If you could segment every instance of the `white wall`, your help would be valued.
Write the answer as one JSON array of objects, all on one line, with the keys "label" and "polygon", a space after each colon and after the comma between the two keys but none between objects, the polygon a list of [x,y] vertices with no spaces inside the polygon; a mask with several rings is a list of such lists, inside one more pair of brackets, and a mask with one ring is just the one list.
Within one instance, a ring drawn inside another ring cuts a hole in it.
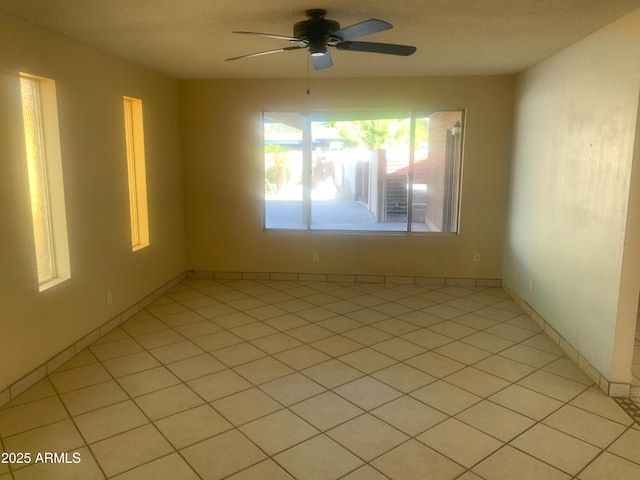
[{"label": "white wall", "polygon": [[[520,75],[518,80],[512,180],[503,277],[505,284],[526,301],[610,381],[629,382],[631,360],[629,348],[634,340],[625,333],[636,318],[627,319],[636,306],[640,281],[632,271],[625,276],[625,287],[633,293],[620,297],[622,263],[634,261],[629,255],[624,259],[628,206],[634,149],[640,80],[640,11],[635,11]],[[639,248],[630,243],[627,248]]]}]

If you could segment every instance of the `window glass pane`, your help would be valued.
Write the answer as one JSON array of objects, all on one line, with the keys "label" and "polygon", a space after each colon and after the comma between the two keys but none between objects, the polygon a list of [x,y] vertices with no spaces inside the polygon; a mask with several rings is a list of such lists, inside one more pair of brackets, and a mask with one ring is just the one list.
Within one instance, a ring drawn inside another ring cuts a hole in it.
[{"label": "window glass pane", "polygon": [[271,112],[264,115],[264,133],[265,217],[265,227],[272,229],[306,229],[306,224],[303,213],[303,134],[305,119],[301,114]]},{"label": "window glass pane", "polygon": [[426,216],[427,180],[430,172],[428,172],[429,138],[430,118],[426,114],[416,115],[415,123],[414,140],[414,155],[412,185],[411,194],[412,216],[411,231],[418,232],[431,231],[428,224]]},{"label": "window glass pane", "polygon": [[131,239],[133,251],[149,246],[149,232],[147,198],[146,179],[146,165],[145,160],[142,100],[133,98],[123,97],[124,110],[125,136],[130,206]]},{"label": "window glass pane", "polygon": [[408,114],[385,118],[378,114],[367,117],[363,114],[354,114],[355,120],[344,120],[345,114],[341,114],[338,121],[313,122],[313,132],[311,228],[325,230],[405,231],[407,224],[407,188],[409,160],[410,120]]},{"label": "window glass pane", "polygon": [[434,112],[416,123],[416,153],[414,169],[413,208],[416,213],[412,223],[412,231],[422,230],[440,232],[457,232],[457,222],[460,169],[462,111],[458,111]]},{"label": "window glass pane", "polygon": [[276,229],[301,229],[345,231],[457,232],[463,111],[421,113],[401,112],[342,112],[271,113],[264,113],[265,185],[265,227]]},{"label": "window glass pane", "polygon": [[55,81],[20,73],[20,80],[26,160],[28,172],[35,254],[39,290],[42,291],[70,278],[70,263],[66,222],[62,165],[55,86]]},{"label": "window glass pane", "polygon": [[30,192],[37,267],[39,284],[41,285],[55,278],[55,267],[50,220],[50,214],[42,121],[38,80],[26,77],[21,77],[22,106]]}]

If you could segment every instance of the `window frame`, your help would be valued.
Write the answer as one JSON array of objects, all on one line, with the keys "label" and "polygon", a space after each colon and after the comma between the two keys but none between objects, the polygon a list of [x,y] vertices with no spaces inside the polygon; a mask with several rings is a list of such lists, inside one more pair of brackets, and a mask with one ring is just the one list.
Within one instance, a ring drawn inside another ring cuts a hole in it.
[{"label": "window frame", "polygon": [[150,246],[146,172],[146,163],[144,139],[143,104],[141,99],[127,96],[123,96],[124,125],[129,199],[131,246],[133,253]]},{"label": "window frame", "polygon": [[25,143],[25,156],[29,179],[29,190],[34,239],[34,246],[39,292],[44,291],[69,279],[71,275],[62,163],[55,80],[26,73],[19,72],[24,139]]},{"label": "window frame", "polygon": [[[375,235],[379,234],[424,235],[458,235],[460,231],[462,188],[462,175],[464,159],[464,147],[466,118],[467,112],[464,108],[433,110],[420,109],[406,110],[366,110],[362,109],[344,110],[314,110],[300,111],[271,109],[262,111],[261,118],[261,144],[265,153],[266,144],[265,119],[270,115],[280,115],[295,114],[300,115],[306,119],[303,132],[302,173],[303,192],[302,197],[302,228],[269,226],[267,207],[269,201],[266,190],[263,193],[263,214],[262,229],[267,232],[301,232]],[[407,182],[407,207],[405,229],[335,228],[324,228],[314,227],[312,216],[311,181],[313,160],[310,155],[314,142],[311,125],[319,118],[341,118],[367,120],[374,119],[390,119],[399,113],[407,114],[411,127]],[[412,219],[413,214],[414,176],[416,141],[416,118],[421,117],[430,117],[438,113],[459,113],[459,119],[454,126],[446,129],[447,135],[453,131],[453,161],[446,161],[445,168],[450,181],[443,187],[449,201],[443,203],[443,229],[432,228],[425,230],[414,230]],[[266,184],[266,153],[263,159],[265,186]]]}]

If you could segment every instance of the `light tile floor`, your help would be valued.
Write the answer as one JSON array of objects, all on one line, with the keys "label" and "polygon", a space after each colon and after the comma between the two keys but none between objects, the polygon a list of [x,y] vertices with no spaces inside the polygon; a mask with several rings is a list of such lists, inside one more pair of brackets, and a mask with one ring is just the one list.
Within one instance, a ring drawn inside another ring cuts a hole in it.
[{"label": "light tile floor", "polygon": [[[499,289],[380,284],[307,283],[284,281],[222,281],[188,279],[0,410],[0,447],[6,461],[29,451],[31,463],[0,464],[0,480],[54,479],[183,480],[198,479],[405,480],[418,479],[505,480],[574,479],[587,480],[640,478],[640,428],[614,401],[600,392],[538,327]],[[68,452],[68,464],[36,463],[38,452]]]}]

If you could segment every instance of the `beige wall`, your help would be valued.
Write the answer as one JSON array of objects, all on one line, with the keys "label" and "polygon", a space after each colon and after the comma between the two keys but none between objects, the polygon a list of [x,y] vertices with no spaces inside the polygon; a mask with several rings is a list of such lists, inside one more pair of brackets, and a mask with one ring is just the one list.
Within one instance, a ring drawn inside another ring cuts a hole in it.
[{"label": "beige wall", "polygon": [[[0,391],[183,271],[185,263],[184,234],[178,115],[179,108],[177,82],[17,20],[0,15],[0,175]],[[56,80],[72,279],[38,294],[32,234],[18,79],[21,71]],[[122,99],[123,94],[143,99],[151,247],[132,254],[130,243],[128,194]],[[113,296],[113,306],[106,307],[106,294],[110,290]]]},{"label": "beige wall", "polygon": [[607,378],[615,382],[629,382],[633,333],[640,281],[637,258],[640,245],[633,230],[627,230],[627,214],[638,209],[628,205],[636,128],[640,79],[640,10],[597,32],[522,74],[518,79],[516,123],[511,203],[505,250],[504,282],[524,299]]},{"label": "beige wall", "polygon": [[[311,95],[306,95],[305,80],[197,80],[181,82],[181,95],[187,238],[187,268],[212,271],[339,273],[500,278],[507,192],[514,85],[514,78],[509,76],[490,77],[437,77],[427,78],[311,80]],[[376,109],[467,110],[463,168],[462,204],[459,234],[406,235],[390,234],[372,235],[263,231],[263,170],[260,137],[260,114],[264,110],[349,109]],[[473,264],[473,251],[481,251],[483,261]],[[320,252],[320,263],[312,263],[312,252]]]}]

